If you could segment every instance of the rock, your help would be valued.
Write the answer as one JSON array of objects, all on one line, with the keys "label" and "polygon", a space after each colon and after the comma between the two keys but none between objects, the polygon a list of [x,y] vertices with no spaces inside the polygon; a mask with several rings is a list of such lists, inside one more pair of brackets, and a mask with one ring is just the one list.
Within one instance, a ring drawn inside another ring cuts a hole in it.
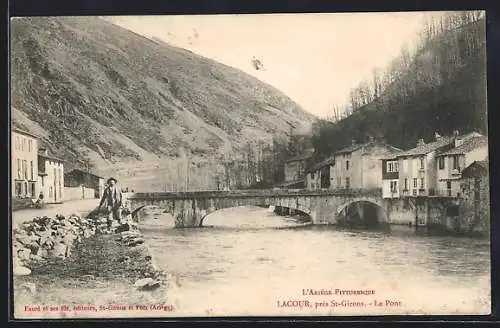
[{"label": "rock", "polygon": [[19,259],[25,261],[25,260],[29,260],[30,258],[31,253],[31,249],[27,248],[22,248],[18,250],[17,254]]},{"label": "rock", "polygon": [[55,247],[49,252],[49,254],[51,257],[62,258],[62,259],[66,258],[68,251],[67,253],[68,246],[62,243],[57,243],[53,246]]},{"label": "rock", "polygon": [[134,285],[137,289],[142,290],[152,290],[157,288],[160,287],[161,283],[160,281],[152,278],[145,278],[143,279],[137,280]]},{"label": "rock", "polygon": [[139,245],[144,243],[145,242],[144,239],[140,238],[135,238],[137,239],[134,239],[126,243],[127,246],[131,247]]},{"label": "rock", "polygon": [[132,230],[132,228],[130,224],[126,223],[124,224],[122,224],[116,228],[115,232],[118,233],[119,233]]},{"label": "rock", "polygon": [[16,276],[22,276],[29,275],[31,274],[31,270],[28,268],[24,266],[15,266],[13,269],[13,274]]},{"label": "rock", "polygon": [[36,293],[36,285],[34,283],[28,282],[26,283],[25,283],[20,286],[21,288],[22,289],[33,295]]}]

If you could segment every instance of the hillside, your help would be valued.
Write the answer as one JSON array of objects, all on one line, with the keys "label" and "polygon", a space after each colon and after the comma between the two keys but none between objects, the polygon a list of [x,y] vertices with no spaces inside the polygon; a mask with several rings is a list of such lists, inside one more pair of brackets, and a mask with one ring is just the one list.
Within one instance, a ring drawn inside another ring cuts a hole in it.
[{"label": "hillside", "polygon": [[[380,85],[375,86],[376,93],[369,97],[370,101],[356,109],[351,115],[336,122],[323,121],[315,124],[315,132],[314,143],[319,153],[323,157],[350,143],[353,138],[361,142],[371,136],[384,139],[395,146],[404,149],[413,148],[419,138],[432,139],[435,132],[444,135],[451,134],[454,129],[464,133],[476,131],[487,135],[486,72],[485,22],[483,19],[462,24],[456,18],[452,21],[457,25],[428,35],[411,59],[408,54],[403,53],[402,57],[396,59],[397,68],[387,74],[389,82],[381,91]],[[440,26],[446,25],[446,19]]]},{"label": "hillside", "polygon": [[[213,163],[216,158],[235,156],[247,143],[261,140],[271,143],[273,134],[288,134],[291,126],[308,126],[314,118],[280,91],[238,70],[165,43],[151,40],[98,18],[80,17],[45,18],[19,18],[12,20],[11,28],[12,54],[12,113],[13,125],[40,134],[43,143],[53,154],[68,160],[68,168],[88,164],[104,174],[112,174],[127,177],[157,169],[169,171],[172,176],[177,175],[169,163],[179,157],[187,156],[195,161]],[[155,180],[155,174],[149,174],[149,179]]]}]

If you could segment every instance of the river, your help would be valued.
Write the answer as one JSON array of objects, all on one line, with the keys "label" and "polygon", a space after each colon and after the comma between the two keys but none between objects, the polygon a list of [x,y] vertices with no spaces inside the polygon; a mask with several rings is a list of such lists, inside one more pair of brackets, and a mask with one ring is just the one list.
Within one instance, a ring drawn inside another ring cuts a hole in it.
[{"label": "river", "polygon": [[[215,212],[205,219],[204,224],[208,227],[191,229],[173,229],[173,219],[166,214],[149,214],[139,225],[147,240],[158,265],[177,279],[179,286],[170,292],[175,309],[171,316],[200,316],[335,315],[392,314],[486,314],[490,312],[490,244],[488,239],[444,236],[427,236],[408,227],[394,226],[388,231],[347,230],[329,226],[300,226],[263,208],[234,208]],[[372,295],[335,295],[335,290],[367,290]]]}]

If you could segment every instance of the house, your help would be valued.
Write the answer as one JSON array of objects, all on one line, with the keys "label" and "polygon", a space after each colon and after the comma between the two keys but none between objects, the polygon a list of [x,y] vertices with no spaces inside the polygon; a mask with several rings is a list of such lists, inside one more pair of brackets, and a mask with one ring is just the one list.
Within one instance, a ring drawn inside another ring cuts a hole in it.
[{"label": "house", "polygon": [[471,230],[481,230],[486,232],[490,231],[489,221],[490,223],[490,193],[489,186],[490,182],[489,177],[489,163],[486,159],[485,161],[475,161],[462,170],[460,182],[461,193],[460,198],[461,216],[467,223]]},{"label": "house", "polygon": [[382,194],[383,198],[399,198],[399,163],[396,155],[395,155],[384,158],[381,159],[382,163]]},{"label": "house", "polygon": [[335,162],[334,157],[330,157],[310,167],[306,171],[306,188],[310,190],[330,188],[331,184],[330,178]]},{"label": "house", "polygon": [[302,154],[295,156],[284,161],[284,183],[280,186],[285,187],[289,187],[293,186],[295,187],[304,188],[304,183],[306,170],[309,166],[313,158],[314,150],[310,149]]},{"label": "house", "polygon": [[484,136],[476,136],[465,140],[457,139],[455,141],[455,147],[449,150],[436,154],[437,162],[437,194],[444,196],[459,196],[460,190],[460,182],[462,170],[474,162],[486,159],[488,156],[488,138]]},{"label": "house", "polygon": [[[87,171],[79,169],[76,169],[64,174],[65,187],[70,188],[74,188],[79,187],[83,189],[83,194],[86,195],[85,188],[91,189],[93,194],[95,198],[100,198],[104,191],[104,178],[94,173]],[[87,198],[86,196],[82,197]]]},{"label": "house", "polygon": [[330,188],[370,189],[375,188],[379,189],[382,184],[382,164],[381,159],[392,155],[401,151],[401,150],[384,142],[371,138],[368,142],[358,145],[354,139],[351,145],[334,153],[334,162],[333,171],[330,178],[332,182]]},{"label": "house", "polygon": [[454,131],[452,136],[441,136],[436,133],[433,141],[426,143],[423,139],[419,139],[415,147],[406,151],[402,152],[397,155],[399,170],[399,192],[401,197],[435,195],[437,187],[436,155],[443,152],[450,150],[457,144],[470,138],[481,135],[477,133],[472,133],[460,135],[458,131]]},{"label": "house", "polygon": [[64,200],[64,161],[56,157],[49,155],[47,150],[44,148],[40,148],[38,152],[38,160],[37,158],[38,166],[38,188],[44,197],[44,202],[49,203],[62,203]]},{"label": "house", "polygon": [[37,183],[38,161],[38,137],[32,133],[15,128],[13,128],[11,134],[11,171],[12,193],[12,197],[23,198],[29,197],[34,198],[38,197]]}]

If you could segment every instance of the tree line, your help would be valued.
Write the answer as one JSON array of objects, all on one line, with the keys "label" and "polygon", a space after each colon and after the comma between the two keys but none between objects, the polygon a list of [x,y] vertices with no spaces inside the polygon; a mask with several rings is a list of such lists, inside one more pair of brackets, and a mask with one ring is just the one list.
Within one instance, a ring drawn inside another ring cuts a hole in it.
[{"label": "tree line", "polygon": [[414,46],[404,45],[399,54],[387,66],[385,70],[375,69],[372,75],[350,91],[349,102],[342,106],[333,106],[332,114],[324,120],[318,120],[313,127],[313,144],[321,159],[355,139],[359,142],[366,140],[370,137],[381,138],[397,147],[405,149],[413,147],[418,138],[430,139],[435,132],[445,135],[456,129],[462,132],[478,131],[487,134],[486,103],[486,73],[485,20],[483,12],[469,11],[460,11],[428,16]]}]

